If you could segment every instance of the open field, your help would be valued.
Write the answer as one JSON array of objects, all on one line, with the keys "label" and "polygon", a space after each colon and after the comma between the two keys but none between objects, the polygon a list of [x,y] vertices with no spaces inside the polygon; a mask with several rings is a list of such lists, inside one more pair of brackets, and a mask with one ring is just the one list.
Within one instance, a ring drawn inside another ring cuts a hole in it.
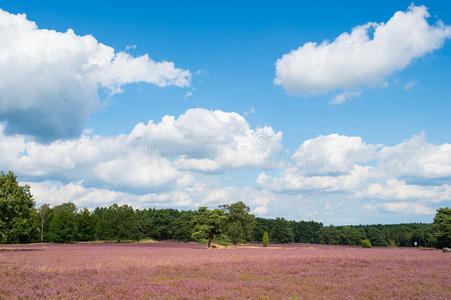
[{"label": "open field", "polygon": [[451,299],[451,254],[439,251],[402,248],[379,248],[367,249],[339,246],[301,245],[297,244],[283,245],[272,245],[268,248],[252,247],[235,247],[224,249],[207,250],[204,246],[188,243],[142,243],[138,244],[92,244],[11,246],[1,247],[0,256],[0,298],[93,298],[102,299],[106,298],[199,299],[235,299],[239,298],[266,299],[309,299],[313,298],[376,299],[398,298],[429,299]]}]

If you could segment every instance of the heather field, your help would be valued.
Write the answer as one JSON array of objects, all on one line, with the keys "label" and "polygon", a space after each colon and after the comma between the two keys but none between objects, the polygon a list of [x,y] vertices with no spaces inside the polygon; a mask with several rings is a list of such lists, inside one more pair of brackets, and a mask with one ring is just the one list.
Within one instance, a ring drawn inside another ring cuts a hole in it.
[{"label": "heather field", "polygon": [[287,245],[272,245],[267,248],[255,246],[230,247],[226,249],[207,249],[203,246],[189,243],[139,243],[135,244],[86,244],[5,246],[0,248],[0,298],[13,299],[43,298],[100,299],[110,298],[139,299],[318,299],[389,299],[451,299],[451,254],[435,250],[424,250],[408,248],[378,248],[366,249],[354,247],[295,244]]}]

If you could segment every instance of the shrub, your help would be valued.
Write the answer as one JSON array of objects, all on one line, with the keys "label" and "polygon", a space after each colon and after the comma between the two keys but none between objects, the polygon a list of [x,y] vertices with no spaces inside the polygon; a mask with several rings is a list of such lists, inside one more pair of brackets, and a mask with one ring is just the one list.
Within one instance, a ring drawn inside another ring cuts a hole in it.
[{"label": "shrub", "polygon": [[266,247],[268,246],[269,236],[268,238],[268,234],[265,230],[263,237],[263,246]]},{"label": "shrub", "polygon": [[370,248],[372,247],[371,242],[367,239],[361,241],[361,246],[364,248]]}]

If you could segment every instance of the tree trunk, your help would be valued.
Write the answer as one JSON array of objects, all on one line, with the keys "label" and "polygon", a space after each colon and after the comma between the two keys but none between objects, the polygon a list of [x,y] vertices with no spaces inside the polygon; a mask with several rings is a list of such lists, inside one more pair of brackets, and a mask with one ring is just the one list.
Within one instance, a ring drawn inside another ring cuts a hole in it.
[{"label": "tree trunk", "polygon": [[209,238],[208,241],[208,248],[210,248],[211,244],[211,238]]},{"label": "tree trunk", "polygon": [[43,232],[44,222],[42,218],[41,219],[41,243],[43,243]]}]

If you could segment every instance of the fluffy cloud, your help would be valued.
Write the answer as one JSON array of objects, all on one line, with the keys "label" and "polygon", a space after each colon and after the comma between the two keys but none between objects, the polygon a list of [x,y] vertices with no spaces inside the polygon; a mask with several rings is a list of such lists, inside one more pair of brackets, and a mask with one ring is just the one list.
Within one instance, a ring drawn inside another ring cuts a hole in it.
[{"label": "fluffy cloud", "polygon": [[270,127],[251,129],[244,117],[236,113],[223,112],[219,110],[213,111],[198,108],[188,110],[177,118],[173,116],[164,116],[160,123],[156,124],[151,121],[146,124],[140,123],[131,131],[130,136],[149,146],[150,154],[155,153],[159,154],[163,153],[172,157],[175,165],[180,169],[196,170],[205,172],[214,171],[220,171],[226,168],[253,167],[265,167],[272,155],[281,150],[282,132],[276,132]]},{"label": "fluffy cloud", "polygon": [[447,178],[451,177],[451,144],[446,143],[439,145],[430,144],[426,142],[424,132],[397,145],[384,147],[378,154],[378,158],[380,167],[395,176],[411,179],[432,179]]},{"label": "fluffy cloud", "polygon": [[260,173],[256,181],[257,187],[271,190],[271,191],[284,193],[303,192],[314,192],[318,193],[325,192],[352,192],[358,189],[368,178],[371,174],[369,173],[370,167],[355,166],[349,173],[336,176],[324,175],[307,176],[303,171],[297,168],[289,168],[283,171],[282,177],[271,177],[265,174],[264,172]]},{"label": "fluffy cloud", "polygon": [[364,163],[374,158],[379,145],[369,145],[363,142],[360,137],[350,137],[336,134],[332,134],[327,136],[319,136],[313,139],[305,140],[294,154],[292,158],[302,166],[304,171],[308,174],[344,173],[353,170],[357,163]]},{"label": "fluffy cloud", "polygon": [[136,194],[92,187],[90,188],[84,187],[81,182],[72,182],[67,184],[51,181],[44,181],[40,182],[23,182],[31,186],[31,190],[38,205],[49,203],[52,205],[58,205],[69,201],[74,203],[79,207],[83,207],[94,208],[100,206],[107,206],[115,203],[132,205],[137,208],[160,207],[174,207],[186,209],[196,209],[200,206],[216,207],[221,204],[226,204],[238,201],[242,201],[248,204],[254,213],[261,215],[265,215],[267,211],[267,204],[275,199],[271,194],[265,191],[260,191],[247,187],[243,188],[231,187],[217,187],[201,183],[197,183],[189,187],[181,187],[171,191],[156,193]]},{"label": "fluffy cloud", "polygon": [[[224,149],[258,153],[263,151],[253,143],[259,129],[251,129],[239,114],[199,109],[192,109],[177,117],[166,116],[160,121],[137,125],[129,134],[111,137],[86,136],[79,139],[42,145],[19,136],[10,137],[0,134],[0,151],[7,156],[0,156],[0,169],[8,169],[9,165],[23,178],[27,179],[37,202],[56,204],[67,201],[73,201],[79,206],[93,207],[115,203],[127,203],[139,207],[171,207],[194,209],[202,205],[211,207],[240,200],[246,202],[257,215],[275,216],[280,215],[333,222],[367,223],[362,216],[372,210],[373,222],[380,220],[375,217],[386,218],[386,222],[412,221],[411,216],[427,221],[433,214],[435,208],[451,203],[450,166],[448,144],[436,145],[427,143],[423,135],[413,137],[395,146],[387,146],[367,144],[361,138],[334,134],[314,138],[303,142],[293,156],[293,164],[284,168],[262,172],[258,176],[254,187],[221,186],[220,176],[205,173],[231,170],[238,167],[257,167],[254,160],[227,161],[213,158]],[[199,151],[199,157],[190,159],[182,153],[170,151],[181,148],[187,153]],[[407,174],[418,183],[413,183],[403,179]],[[202,155],[213,155],[203,159],[214,164],[202,163]],[[140,152],[148,146],[152,145],[150,152]],[[434,165],[442,167],[431,174]],[[277,133],[268,140],[277,141]],[[418,160],[424,155],[430,160]],[[431,169],[421,164],[427,165],[432,161]],[[267,134],[274,131],[267,129]]]},{"label": "fluffy cloud", "polygon": [[[381,84],[388,75],[403,69],[415,59],[441,47],[446,39],[451,38],[451,28],[439,22],[435,25],[429,25],[427,19],[430,15],[424,6],[410,6],[406,12],[397,11],[387,23],[369,23],[353,28],[351,33],[343,33],[332,42],[324,41],[320,44],[309,42],[285,55],[276,61],[276,74],[275,83],[291,93],[300,94],[314,94],[332,91],[338,89],[348,90],[363,85],[370,85]],[[353,95],[348,93],[335,99],[335,103],[345,102],[347,95]]]},{"label": "fluffy cloud", "polygon": [[271,176],[263,172],[257,177],[256,184],[258,188],[284,194],[315,194],[319,199],[326,193],[334,193],[343,194],[350,198],[360,199],[364,201],[379,201],[374,207],[391,212],[399,211],[403,209],[414,214],[430,214],[434,211],[430,206],[451,201],[451,187],[449,179],[451,175],[451,146],[447,144],[436,145],[427,143],[424,134],[414,137],[394,146],[373,145],[364,143],[360,137],[352,137],[333,134],[327,136],[321,136],[305,141],[292,156],[296,164],[281,171],[281,175]]},{"label": "fluffy cloud", "polygon": [[18,133],[34,136],[43,141],[50,141],[58,138],[75,137],[80,135],[83,126],[88,117],[96,108],[99,102],[98,88],[104,88],[111,94],[122,92],[122,87],[127,84],[137,82],[144,82],[162,87],[172,85],[182,87],[190,84],[191,74],[188,70],[183,70],[175,67],[174,63],[165,61],[157,62],[149,58],[147,54],[139,57],[134,57],[124,52],[116,52],[112,47],[99,43],[92,35],[78,36],[70,29],[65,32],[43,29],[39,29],[35,23],[27,19],[25,14],[14,15],[0,9],[0,52],[0,120],[6,121],[5,132],[9,134]]},{"label": "fluffy cloud", "polygon": [[[40,144],[21,135],[9,136],[4,133],[4,127],[0,124],[0,152],[5,153],[0,158],[0,169],[13,170],[20,175],[36,180],[50,178],[66,182],[84,180],[84,185],[134,191],[142,193],[192,185],[191,171],[209,172],[219,172],[228,169],[265,166],[265,160],[281,148],[282,132],[275,133],[271,127],[251,129],[247,121],[238,113],[197,109],[190,109],[178,117],[166,116],[158,123],[150,121],[146,124],[140,123],[127,135],[119,135],[111,137],[83,136],[78,139],[62,141],[58,140],[48,144]],[[263,137],[269,144],[263,144],[258,141]]]},{"label": "fluffy cloud", "polygon": [[388,203],[384,203],[380,205],[381,208],[389,212],[393,212],[406,214],[423,215],[431,215],[435,213],[435,211],[433,208],[420,204],[416,203],[402,202],[390,202]]},{"label": "fluffy cloud", "polygon": [[451,186],[447,184],[432,186],[410,185],[403,181],[393,178],[387,180],[385,185],[378,183],[373,183],[369,185],[365,191],[361,193],[357,192],[360,197],[366,197],[383,199],[394,200],[425,199],[428,199],[433,202],[442,202],[451,200]]}]

